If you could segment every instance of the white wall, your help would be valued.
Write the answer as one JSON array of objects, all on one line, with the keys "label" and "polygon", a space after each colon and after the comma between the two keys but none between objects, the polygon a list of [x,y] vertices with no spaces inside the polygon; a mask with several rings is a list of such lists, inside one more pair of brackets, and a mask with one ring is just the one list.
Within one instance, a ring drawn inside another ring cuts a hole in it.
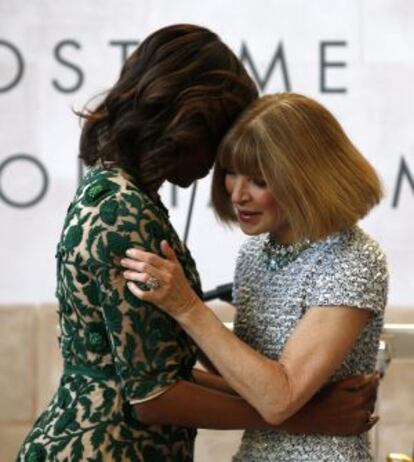
[{"label": "white wall", "polygon": [[[121,64],[122,47],[114,41],[139,41],[160,26],[180,22],[189,22],[204,25],[219,33],[239,56],[243,55],[247,68],[262,86],[264,93],[289,89],[317,98],[336,114],[353,140],[380,172],[386,187],[387,197],[364,222],[365,228],[381,243],[387,254],[391,268],[390,303],[394,305],[413,305],[414,217],[414,137],[412,109],[414,105],[414,3],[410,0],[255,0],[208,0],[88,0],[0,0],[0,303],[45,302],[54,300],[54,252],[66,209],[78,181],[77,152],[79,125],[70,108],[80,108],[89,98],[110,86],[118,74]],[[199,184],[189,243],[200,269],[205,290],[231,280],[235,255],[243,237],[240,232],[226,230],[216,222],[208,205],[209,179]],[[177,206],[172,208],[172,218],[179,233],[183,233],[190,191],[179,190]],[[161,191],[166,205],[171,206],[171,186],[166,184]],[[47,173],[48,183],[44,196],[38,198],[46,179],[34,161],[39,161]],[[273,67],[271,63],[278,49],[281,54]],[[28,161],[14,156],[21,154],[32,156]],[[19,207],[32,201],[33,205]]]}]

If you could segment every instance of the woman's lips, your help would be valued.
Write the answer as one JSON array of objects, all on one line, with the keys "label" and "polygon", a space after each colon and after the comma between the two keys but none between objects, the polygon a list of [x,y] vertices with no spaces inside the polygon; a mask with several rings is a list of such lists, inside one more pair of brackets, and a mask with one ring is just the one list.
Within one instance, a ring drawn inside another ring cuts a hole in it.
[{"label": "woman's lips", "polygon": [[239,222],[250,223],[254,223],[258,221],[259,220],[260,212],[254,212],[237,210],[237,214]]}]

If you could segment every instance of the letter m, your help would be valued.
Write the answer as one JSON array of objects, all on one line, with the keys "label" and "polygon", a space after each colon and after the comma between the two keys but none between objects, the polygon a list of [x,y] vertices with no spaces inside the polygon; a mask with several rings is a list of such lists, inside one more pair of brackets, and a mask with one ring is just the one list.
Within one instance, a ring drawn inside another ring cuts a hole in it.
[{"label": "letter m", "polygon": [[245,66],[251,70],[251,73],[261,92],[264,92],[278,62],[280,63],[285,91],[291,91],[291,86],[286,61],[283,44],[283,42],[279,43],[279,44],[268,67],[264,77],[260,76],[251,54],[246,44],[242,42],[240,57],[240,59]]},{"label": "letter m", "polygon": [[396,208],[398,205],[401,193],[402,184],[404,177],[407,179],[411,187],[412,192],[414,193],[414,179],[405,161],[403,156],[400,163],[394,195],[392,205],[393,208]]}]

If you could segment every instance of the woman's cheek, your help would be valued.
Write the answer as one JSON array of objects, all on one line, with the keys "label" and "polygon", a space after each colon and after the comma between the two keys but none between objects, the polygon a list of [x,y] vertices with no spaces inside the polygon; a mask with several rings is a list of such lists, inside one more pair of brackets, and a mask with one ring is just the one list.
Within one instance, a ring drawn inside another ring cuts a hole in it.
[{"label": "woman's cheek", "polygon": [[231,195],[234,187],[234,179],[232,175],[227,174],[225,175],[224,184],[225,188],[229,195]]}]

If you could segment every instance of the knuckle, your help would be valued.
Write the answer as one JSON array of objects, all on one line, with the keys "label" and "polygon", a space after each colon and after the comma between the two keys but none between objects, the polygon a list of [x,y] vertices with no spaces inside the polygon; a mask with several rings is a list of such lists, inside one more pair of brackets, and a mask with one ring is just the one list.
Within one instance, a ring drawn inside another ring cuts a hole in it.
[{"label": "knuckle", "polygon": [[151,254],[149,256],[148,254],[147,261],[149,264],[153,264],[155,261],[155,256]]},{"label": "knuckle", "polygon": [[131,263],[129,267],[130,268],[134,270],[139,270],[141,263],[136,261],[135,261],[131,262]]},{"label": "knuckle", "polygon": [[167,286],[171,286],[173,280],[173,276],[172,275],[168,273],[165,277],[165,283]]},{"label": "knuckle", "polygon": [[137,280],[137,276],[136,273],[132,272],[130,272],[124,276],[126,277],[126,278],[131,281],[135,281]]},{"label": "knuckle", "polygon": [[136,249],[130,248],[132,249],[128,249],[128,252],[127,250],[126,254],[129,259],[133,259],[137,258],[136,251]]}]

